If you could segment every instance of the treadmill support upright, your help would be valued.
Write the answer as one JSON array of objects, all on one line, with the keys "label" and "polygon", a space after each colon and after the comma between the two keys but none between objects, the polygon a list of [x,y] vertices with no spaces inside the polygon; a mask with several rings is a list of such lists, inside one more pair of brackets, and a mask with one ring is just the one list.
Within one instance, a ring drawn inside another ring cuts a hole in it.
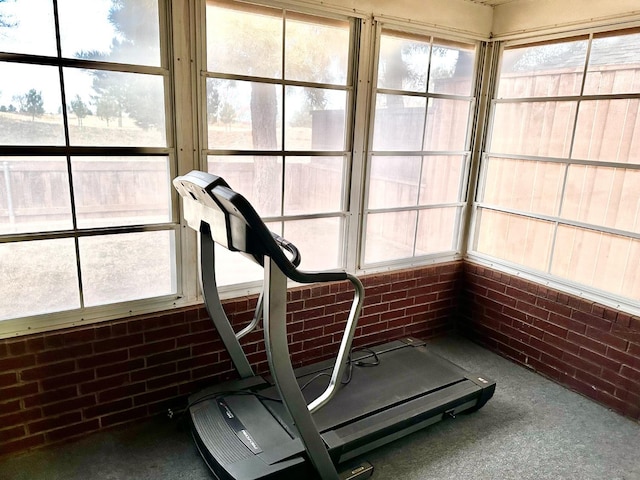
[{"label": "treadmill support upright", "polygon": [[292,418],[311,461],[322,480],[338,480],[338,474],[315,424],[295,376],[290,357],[286,327],[286,304],[287,278],[272,259],[265,255],[264,262],[264,307],[263,320],[266,351],[272,375],[277,386],[281,399]]}]

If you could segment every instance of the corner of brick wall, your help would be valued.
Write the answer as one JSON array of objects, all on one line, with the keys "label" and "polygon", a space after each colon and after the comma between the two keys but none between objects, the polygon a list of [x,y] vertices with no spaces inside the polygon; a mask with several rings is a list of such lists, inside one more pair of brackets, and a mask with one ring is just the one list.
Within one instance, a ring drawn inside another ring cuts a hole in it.
[{"label": "corner of brick wall", "polygon": [[[204,308],[192,307],[179,310],[0,340],[0,456],[68,440],[100,430],[162,414],[169,408],[182,409],[188,395],[208,385],[236,377],[232,364]],[[362,277],[365,288],[365,301],[354,344],[359,348],[409,336],[426,339],[454,330],[462,266],[462,261]],[[292,362],[298,366],[329,358],[336,353],[351,303],[353,291],[349,281],[329,284],[297,287],[288,292],[288,333]],[[257,302],[256,295],[224,301],[225,310],[237,331],[250,322]],[[255,370],[263,374],[268,368],[260,330],[243,337],[242,343]]]},{"label": "corner of brick wall", "polygon": [[640,318],[544,286],[524,279],[465,261],[461,287],[459,329],[460,333],[506,357],[602,404],[621,414],[640,421]]}]

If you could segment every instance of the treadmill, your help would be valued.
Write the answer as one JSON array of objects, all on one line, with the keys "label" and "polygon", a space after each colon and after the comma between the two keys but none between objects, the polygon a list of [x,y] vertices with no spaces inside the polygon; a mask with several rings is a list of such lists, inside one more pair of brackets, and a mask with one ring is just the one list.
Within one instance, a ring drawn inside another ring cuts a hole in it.
[{"label": "treadmill", "polygon": [[[374,467],[357,459],[366,452],[444,419],[479,409],[493,396],[496,383],[488,377],[470,373],[430,351],[424,342],[414,338],[406,338],[370,348],[352,349],[352,343],[364,297],[364,287],[357,277],[344,271],[307,272],[299,269],[300,253],[294,245],[268,229],[245,197],[230,188],[223,178],[196,170],[174,179],[173,184],[181,196],[185,222],[199,233],[200,281],[206,308],[239,374],[240,378],[212,386],[189,397],[188,412],[195,444],[212,473],[221,480],[291,479],[314,478],[325,480],[368,478]],[[355,294],[335,361],[326,361],[294,370],[290,360],[286,323],[286,296],[288,279],[301,283],[350,282]],[[214,247],[216,243],[232,251],[243,254],[264,267],[264,284],[252,322],[239,332],[234,331],[223,309],[216,284]],[[265,345],[270,371],[270,376],[255,375],[239,340],[259,325],[262,318]]]}]

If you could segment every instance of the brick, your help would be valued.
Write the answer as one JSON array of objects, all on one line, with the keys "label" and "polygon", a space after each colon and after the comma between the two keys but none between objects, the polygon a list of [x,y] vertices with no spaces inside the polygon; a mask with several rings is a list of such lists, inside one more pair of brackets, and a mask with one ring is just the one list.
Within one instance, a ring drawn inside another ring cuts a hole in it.
[{"label": "brick", "polygon": [[519,300],[531,304],[535,304],[537,297],[530,293],[512,286],[508,286],[505,291],[506,295],[511,298],[515,300]]},{"label": "brick", "polygon": [[606,354],[607,346],[603,343],[592,338],[578,334],[574,332],[570,331],[567,336],[567,340],[579,346],[601,354]]},{"label": "brick", "polygon": [[530,345],[540,351],[549,355],[553,356],[557,358],[562,358],[562,353],[563,353],[562,349],[548,343],[548,342],[538,339],[534,337],[530,337]]},{"label": "brick", "polygon": [[145,381],[152,378],[169,374],[176,372],[176,363],[168,363],[145,368],[140,370],[134,371],[130,373],[131,382],[138,382]]},{"label": "brick", "polygon": [[2,455],[7,454],[15,453],[23,451],[43,445],[45,442],[45,438],[43,434],[38,434],[38,435],[21,438],[13,441],[7,442],[2,443]]},{"label": "brick", "polygon": [[4,373],[0,374],[0,388],[5,387],[16,385],[18,382],[17,374],[13,372],[9,372],[11,373]]},{"label": "brick", "polygon": [[84,382],[94,380],[95,375],[93,370],[87,370],[83,371],[75,372],[69,374],[58,376],[41,380],[41,388],[46,391],[60,388],[66,386],[80,384]]},{"label": "brick", "polygon": [[601,317],[596,316],[581,310],[573,310],[571,318],[585,324],[589,327],[597,328],[603,331],[609,331],[611,328],[611,322],[608,321]]},{"label": "brick", "polygon": [[605,369],[611,370],[615,372],[620,371],[621,363],[613,359],[611,359],[599,354],[583,348],[581,348],[579,354],[580,357],[590,361],[596,364],[601,366]]},{"label": "brick", "polygon": [[143,368],[145,363],[143,358],[138,359],[130,360],[124,362],[116,363],[111,365],[100,367],[96,369],[96,378],[101,378],[119,374],[142,368]]},{"label": "brick", "polygon": [[608,347],[606,354],[607,357],[616,361],[623,365],[640,370],[640,358],[629,354],[626,352],[621,352],[610,347]]},{"label": "brick", "polygon": [[549,311],[543,309],[537,306],[522,301],[518,301],[515,308],[523,312],[538,318],[545,320],[549,318]]},{"label": "brick", "polygon": [[591,327],[587,327],[586,335],[590,338],[599,342],[606,346],[614,348],[621,351],[625,351],[628,345],[628,341],[617,336],[601,330]]},{"label": "brick", "polygon": [[146,405],[150,403],[153,403],[158,401],[176,397],[178,394],[178,386],[171,386],[162,389],[150,392],[145,393],[134,397],[133,400],[135,406]]},{"label": "brick", "polygon": [[555,324],[548,321],[537,318],[533,318],[533,325],[544,332],[555,336],[563,339],[567,338],[569,332],[567,328]]},{"label": "brick", "polygon": [[96,380],[89,382],[83,382],[79,387],[81,395],[82,394],[94,393],[123,385],[129,382],[129,378],[130,378],[128,373],[121,374]]},{"label": "brick", "polygon": [[10,400],[14,398],[21,398],[38,392],[38,386],[37,382],[30,382],[32,383],[21,384],[4,388],[0,388],[0,399],[5,400]]},{"label": "brick", "polygon": [[94,342],[94,351],[97,353],[103,353],[109,351],[132,347],[133,346],[143,344],[143,334],[141,333],[127,335]]},{"label": "brick", "polygon": [[42,411],[37,408],[33,409],[25,410],[21,410],[5,415],[0,415],[0,425],[4,428],[8,428],[11,426],[23,425],[29,422],[37,420],[42,418]]},{"label": "brick", "polygon": [[545,333],[543,337],[543,341],[547,343],[555,346],[559,348],[564,352],[569,352],[574,354],[578,354],[580,350],[580,347],[568,341],[563,338],[547,333]]},{"label": "brick", "polygon": [[620,370],[621,375],[635,382],[639,382],[640,384],[640,370],[637,370],[630,367],[626,365],[623,365]]},{"label": "brick", "polygon": [[589,385],[594,390],[602,392],[606,392],[613,396],[615,390],[615,386],[599,377],[583,371],[579,369],[576,372],[576,378],[580,379]]},{"label": "brick", "polygon": [[171,339],[190,333],[189,325],[185,324],[178,324],[165,328],[154,330],[144,332],[144,339],[145,343],[155,342],[160,340]]},{"label": "brick", "polygon": [[21,404],[20,400],[11,400],[13,401],[9,401],[0,403],[0,415],[3,415],[13,413],[20,410],[21,408]]},{"label": "brick", "polygon": [[83,412],[85,418],[93,418],[123,410],[129,409],[133,406],[133,402],[132,398],[128,397],[129,398],[117,399],[119,400],[99,404],[84,409]]},{"label": "brick", "polygon": [[128,350],[118,350],[101,354],[96,354],[83,358],[77,360],[77,365],[79,369],[85,369],[94,368],[119,362],[124,361],[128,359]]},{"label": "brick", "polygon": [[29,433],[33,434],[55,429],[73,423],[77,423],[82,420],[82,416],[80,412],[72,412],[63,415],[55,416],[28,424]]},{"label": "brick", "polygon": [[48,442],[54,442],[71,438],[85,434],[99,429],[99,424],[98,420],[92,420],[80,423],[79,423],[45,433],[45,437]]},{"label": "brick", "polygon": [[164,352],[174,351],[176,343],[175,338],[172,338],[150,343],[144,343],[139,345],[133,346],[129,348],[129,358],[133,359],[136,358],[143,358],[151,356],[155,354],[166,353]]},{"label": "brick", "polygon": [[28,408],[50,404],[77,397],[77,387],[75,386],[67,386],[67,387],[44,392],[29,396],[24,396],[23,400],[25,408]]},{"label": "brick", "polygon": [[638,344],[640,344],[640,331],[634,331],[627,327],[624,327],[616,323],[614,323],[611,328],[611,333],[616,336],[624,340]]},{"label": "brick", "polygon": [[0,444],[14,440],[18,438],[24,437],[26,433],[24,426],[20,425],[21,426],[16,426],[0,430]]},{"label": "brick", "polygon": [[567,352],[564,352],[562,356],[562,360],[573,366],[578,370],[594,375],[600,375],[602,371],[602,366],[596,364],[577,356]]},{"label": "brick", "polygon": [[512,339],[522,343],[527,344],[529,340],[530,336],[526,333],[519,330],[511,326],[506,324],[502,324],[499,328],[501,332],[505,333],[508,336]]},{"label": "brick", "polygon": [[106,390],[98,393],[98,401],[100,405],[106,403],[108,403],[142,393],[146,390],[144,383],[136,383],[134,384],[129,384]]},{"label": "brick", "polygon": [[14,370],[24,369],[25,368],[30,367],[36,364],[36,359],[35,355],[31,354],[31,355],[16,356],[10,357],[0,358],[0,371],[4,372]]},{"label": "brick", "polygon": [[148,409],[145,405],[141,407],[138,407],[128,410],[108,415],[103,416],[100,420],[102,428],[110,427],[111,426],[144,418],[148,415]]},{"label": "brick", "polygon": [[76,397],[57,403],[53,403],[42,408],[45,417],[54,415],[58,415],[67,412],[93,406],[97,403],[94,395],[87,395],[80,397]]},{"label": "brick", "polygon": [[44,343],[46,348],[54,348],[82,344],[87,344],[93,341],[95,337],[95,331],[94,327],[88,327],[72,330],[65,330],[59,333],[48,333],[44,335]]},{"label": "brick", "polygon": [[551,312],[548,321],[554,324],[565,328],[568,330],[581,334],[585,334],[586,332],[587,326],[583,323],[565,316],[552,313]]}]

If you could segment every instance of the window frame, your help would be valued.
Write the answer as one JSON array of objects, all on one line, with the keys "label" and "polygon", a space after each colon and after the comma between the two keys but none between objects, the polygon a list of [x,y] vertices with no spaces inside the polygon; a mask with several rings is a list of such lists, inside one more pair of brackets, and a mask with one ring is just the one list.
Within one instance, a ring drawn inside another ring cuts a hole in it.
[{"label": "window frame", "polygon": [[[176,293],[93,306],[83,306],[82,279],[78,279],[81,308],[10,318],[0,321],[0,338],[22,335],[93,323],[136,315],[162,311],[197,303],[199,297],[197,282],[184,281],[194,273],[190,263],[195,262],[195,242],[191,235],[186,235],[181,225],[181,215],[178,197],[170,183],[170,179],[195,167],[195,157],[189,144],[193,143],[191,130],[194,103],[189,100],[191,77],[189,62],[184,60],[190,58],[189,36],[173,35],[181,30],[192,33],[193,20],[190,15],[187,1],[178,6],[167,0],[158,0],[160,64],[153,66],[61,57],[57,3],[52,2],[57,40],[56,55],[51,57],[14,53],[0,53],[0,60],[27,64],[53,66],[60,72],[66,68],[86,68],[109,72],[147,73],[161,77],[164,90],[165,130],[166,145],[157,147],[141,146],[69,146],[68,127],[71,121],[67,108],[62,108],[62,119],[65,132],[65,143],[59,146],[0,145],[0,153],[4,156],[27,156],[60,157],[66,159],[67,179],[72,190],[70,172],[72,157],[111,156],[151,156],[166,157],[168,162],[170,199],[168,222],[138,224],[129,226],[74,228],[63,230],[0,235],[0,244],[66,238],[74,240],[76,253],[76,270],[80,268],[78,239],[107,235],[162,231],[173,232],[172,272]],[[65,83],[60,86],[63,105],[69,105]],[[175,128],[177,118],[184,122],[185,130]],[[177,102],[178,97],[185,102]]]},{"label": "window frame", "polygon": [[[608,36],[622,36],[626,33],[639,33],[640,29],[621,27],[613,30],[609,27],[599,27],[544,36],[522,38],[492,42],[493,53],[489,66],[491,80],[485,102],[485,126],[487,133],[481,147],[477,164],[476,184],[472,198],[469,225],[467,259],[598,303],[632,314],[640,314],[640,299],[634,299],[551,273],[554,258],[558,229],[563,226],[606,235],[613,235],[632,240],[640,240],[640,233],[582,221],[563,216],[562,211],[570,166],[600,167],[640,172],[640,163],[625,163],[617,161],[591,160],[573,157],[581,103],[602,100],[623,100],[640,99],[640,92],[629,93],[583,94],[590,65],[592,39]],[[498,98],[499,78],[504,50],[513,47],[525,47],[567,42],[581,38],[587,39],[587,48],[581,71],[581,84],[579,92],[573,95],[515,97]],[[572,117],[572,127],[567,156],[545,156],[491,152],[491,142],[495,125],[496,105],[524,103],[534,104],[543,102],[575,102],[576,107]],[[487,169],[491,158],[536,162],[540,164],[556,164],[563,167],[562,184],[558,199],[560,204],[554,215],[530,212],[483,201],[483,193],[487,180]],[[480,227],[482,210],[493,211],[520,217],[546,221],[552,225],[553,231],[550,254],[544,271],[536,269],[477,250],[478,232]]]},{"label": "window frame", "polygon": [[[371,273],[450,261],[463,258],[464,253],[467,209],[471,179],[470,175],[477,131],[476,119],[479,107],[480,87],[478,81],[482,65],[483,45],[481,41],[470,37],[462,37],[452,33],[424,27],[413,26],[382,18],[375,20],[373,39],[374,45],[371,52],[371,90],[370,94],[365,163],[366,171],[363,175],[363,185],[360,236],[358,258],[358,273]],[[459,151],[429,150],[377,150],[373,149],[376,96],[381,93],[425,98],[425,120],[428,115],[428,104],[431,99],[462,100],[469,102],[468,116],[465,135],[465,148]],[[430,45],[428,70],[431,71],[431,55],[433,44],[438,45],[437,41],[447,41],[475,47],[470,93],[468,96],[444,93],[430,92],[428,86],[424,92],[411,92],[406,90],[387,88],[377,86],[381,38],[384,32],[391,32],[401,36],[413,37],[427,41]],[[424,165],[424,157],[451,156],[458,155],[462,157],[461,175],[458,186],[459,190],[458,200],[454,202],[446,202],[423,205],[419,203],[411,207],[383,208],[367,208],[366,202],[369,197],[370,186],[369,175],[372,159],[376,157],[393,156],[413,156],[421,158]],[[379,213],[408,212],[416,211],[416,238],[414,238],[413,255],[402,258],[365,263],[365,239],[368,215]],[[420,212],[444,208],[457,208],[451,249],[444,251],[422,255],[415,255]]]}]

